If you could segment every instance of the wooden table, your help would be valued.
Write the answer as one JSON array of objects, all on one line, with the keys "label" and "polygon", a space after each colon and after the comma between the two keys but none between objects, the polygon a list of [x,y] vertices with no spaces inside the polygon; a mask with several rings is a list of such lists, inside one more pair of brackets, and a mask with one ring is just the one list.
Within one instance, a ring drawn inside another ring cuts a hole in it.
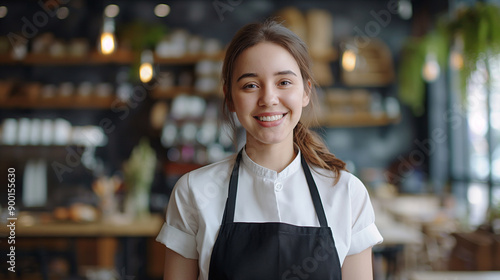
[{"label": "wooden table", "polygon": [[[17,218],[15,230],[16,245],[20,246],[24,244],[38,244],[36,240],[62,241],[67,240],[66,244],[75,244],[75,240],[81,241],[85,245],[70,246],[65,250],[75,250],[74,254],[80,255],[88,253],[88,239],[93,240],[96,253],[93,257],[88,256],[86,259],[91,259],[98,267],[107,268],[115,268],[116,252],[118,251],[120,244],[124,247],[130,247],[127,240],[131,241],[134,238],[148,238],[155,237],[159,232],[165,219],[160,214],[154,214],[148,217],[134,221],[107,222],[101,221],[81,223],[68,221],[58,221],[48,218],[44,218],[44,214],[23,213]],[[8,236],[10,232],[4,221],[0,221],[0,236]]]},{"label": "wooden table", "polygon": [[410,280],[496,280],[500,279],[500,271],[471,272],[451,271],[441,272],[416,272],[411,276]]},{"label": "wooden table", "polygon": [[[164,220],[161,216],[156,214],[136,221],[110,222],[99,221],[95,222],[77,222],[49,220],[45,222],[35,216],[26,216],[31,214],[26,214],[18,218],[16,225],[16,237],[105,237],[140,237],[156,236],[159,232]],[[0,224],[0,235],[7,235],[10,231],[2,221]]]},{"label": "wooden table", "polygon": [[[424,241],[424,234],[418,229],[396,220],[392,214],[381,206],[379,201],[373,200],[376,219],[376,225],[384,239],[383,243],[374,247],[373,252],[375,253],[374,266],[375,275],[382,279],[386,279],[389,277],[397,277],[403,270],[413,270],[416,266],[416,260],[412,248],[415,246],[421,246]],[[384,266],[381,262],[382,258],[386,262]]]}]

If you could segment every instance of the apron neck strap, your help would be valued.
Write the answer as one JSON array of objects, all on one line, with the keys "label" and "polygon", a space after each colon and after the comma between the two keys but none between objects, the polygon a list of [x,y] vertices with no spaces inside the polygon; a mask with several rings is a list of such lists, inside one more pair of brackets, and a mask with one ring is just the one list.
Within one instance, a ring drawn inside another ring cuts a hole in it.
[{"label": "apron neck strap", "polygon": [[231,175],[229,184],[228,195],[226,203],[223,217],[222,224],[233,223],[234,220],[235,206],[237,189],[239,173],[239,168],[243,149],[241,149],[236,158],[234,166]]},{"label": "apron neck strap", "polygon": [[[222,224],[234,223],[234,216],[239,173],[239,168],[242,155],[242,151],[241,149],[236,158],[232,171],[229,184],[228,196],[227,199],[223,216]],[[302,153],[301,154],[301,162],[303,170],[305,174],[310,193],[312,198],[316,213],[318,217],[319,222],[321,227],[328,227],[328,225],[325,213],[317,187],[313,178],[309,167]]]},{"label": "apron neck strap", "polygon": [[315,209],[321,227],[328,227],[328,223],[326,217],[323,206],[317,187],[313,178],[309,167],[303,155],[303,153],[301,153],[301,162],[306,178],[307,182],[313,202]]}]

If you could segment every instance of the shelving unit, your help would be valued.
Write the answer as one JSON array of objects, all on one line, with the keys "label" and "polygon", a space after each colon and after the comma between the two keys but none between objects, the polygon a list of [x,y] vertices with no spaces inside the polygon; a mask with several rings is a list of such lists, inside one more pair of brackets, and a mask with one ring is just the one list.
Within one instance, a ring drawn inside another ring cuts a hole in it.
[{"label": "shelving unit", "polygon": [[[92,52],[86,55],[80,56],[65,55],[61,56],[53,56],[49,54],[29,54],[24,58],[20,60],[16,60],[9,55],[0,55],[0,64],[11,65],[15,64],[32,65],[77,65],[121,64],[132,64],[139,60],[140,54],[138,54],[128,50],[119,50],[109,55],[104,55],[97,52]],[[157,64],[194,64],[199,61],[207,59],[210,60],[223,60],[224,52],[212,55],[200,54],[195,55],[189,54],[179,57],[169,57],[167,58],[154,55],[154,62]]]},{"label": "shelving unit", "polygon": [[80,56],[65,55],[61,56],[54,56],[47,54],[29,54],[24,58],[20,60],[13,59],[11,56],[4,55],[0,56],[0,64],[7,64],[12,65],[12,64],[35,65],[71,65],[75,66],[84,65],[95,65],[112,63],[117,64],[130,64],[134,62],[135,55],[131,51],[117,50],[116,52],[110,55],[103,55],[97,52],[92,52],[86,55]]},{"label": "shelving unit", "polygon": [[[9,97],[9,92],[0,92],[0,108],[19,108],[44,109],[110,109],[113,104],[120,102],[114,95],[110,96],[80,96],[76,95],[60,97],[62,96],[46,98],[40,97],[36,94],[15,96]],[[137,61],[139,56],[131,51],[123,50],[118,50],[110,55],[103,55],[97,52],[92,52],[87,55],[78,57],[69,55],[57,57],[48,55],[36,54],[28,54],[23,60],[15,60],[10,56],[0,55],[0,64],[5,65],[20,65],[28,67],[47,66],[75,67],[93,65],[97,66],[110,64],[131,65]],[[213,55],[207,55],[203,54],[195,55],[190,54],[182,57],[170,58],[164,58],[154,55],[154,63],[157,65],[187,65],[194,64],[202,60],[219,60],[223,59],[224,52]],[[217,93],[202,93],[196,92],[194,87],[190,86],[174,86],[167,89],[156,88],[151,93],[152,99],[170,99],[182,93],[196,94],[205,97],[210,97],[217,96]]]},{"label": "shelving unit", "polygon": [[68,97],[60,97],[44,98],[40,97],[32,99],[29,99],[21,97],[17,97],[9,98],[0,102],[0,108],[8,108],[15,109],[13,108],[34,109],[110,109],[114,104],[121,103],[115,96],[102,97],[94,96],[90,97],[70,96]]},{"label": "shelving unit", "polygon": [[401,119],[401,116],[395,117],[389,117],[387,114],[383,113],[379,115],[373,115],[369,113],[340,114],[338,113],[332,113],[320,117],[318,121],[320,126],[329,127],[357,127],[380,126],[384,126],[398,123]]},{"label": "shelving unit", "polygon": [[67,147],[75,147],[73,148],[78,149],[82,148],[74,145],[69,146],[67,145],[5,145],[1,144],[0,147],[0,152],[4,158],[9,158],[24,159],[28,157],[42,157],[45,159],[50,159],[63,158],[68,154],[66,150]]},{"label": "shelving unit", "polygon": [[222,93],[213,92],[209,93],[205,93],[197,92],[195,88],[194,87],[180,86],[175,86],[177,87],[172,87],[167,89],[155,88],[151,93],[151,97],[154,99],[159,99],[157,100],[166,99],[171,99],[181,94],[193,94],[202,97],[207,98],[216,97],[214,98],[222,97]]}]

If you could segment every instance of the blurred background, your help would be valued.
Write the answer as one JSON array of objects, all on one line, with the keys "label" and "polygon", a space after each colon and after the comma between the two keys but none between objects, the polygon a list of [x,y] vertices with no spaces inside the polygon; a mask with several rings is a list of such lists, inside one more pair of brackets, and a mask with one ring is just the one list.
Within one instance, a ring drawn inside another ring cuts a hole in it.
[{"label": "blurred background", "polygon": [[243,141],[241,129],[233,133],[220,120],[222,93],[219,82],[224,49],[237,30],[245,24],[276,16],[308,43],[318,87],[318,98],[314,113],[302,116],[322,136],[332,152],[348,163],[349,170],[361,179],[369,190],[384,243],[374,247],[374,279],[500,279],[500,1],[445,0],[257,1],[238,0],[134,1],[41,0],[37,1],[0,1],[0,178],[0,226],[1,279],[163,279],[164,246],[154,241],[162,223],[172,187],[181,174],[231,155]]}]

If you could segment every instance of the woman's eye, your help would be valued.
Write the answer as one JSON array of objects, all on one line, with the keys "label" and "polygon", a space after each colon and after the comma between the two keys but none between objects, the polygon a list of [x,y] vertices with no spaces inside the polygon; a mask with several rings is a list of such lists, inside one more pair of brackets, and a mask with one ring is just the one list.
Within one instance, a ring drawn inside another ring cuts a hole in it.
[{"label": "woman's eye", "polygon": [[243,87],[245,89],[249,89],[256,88],[256,85],[254,84],[248,84]]},{"label": "woman's eye", "polygon": [[282,81],[278,84],[281,86],[284,86],[289,85],[292,83],[289,81]]}]

